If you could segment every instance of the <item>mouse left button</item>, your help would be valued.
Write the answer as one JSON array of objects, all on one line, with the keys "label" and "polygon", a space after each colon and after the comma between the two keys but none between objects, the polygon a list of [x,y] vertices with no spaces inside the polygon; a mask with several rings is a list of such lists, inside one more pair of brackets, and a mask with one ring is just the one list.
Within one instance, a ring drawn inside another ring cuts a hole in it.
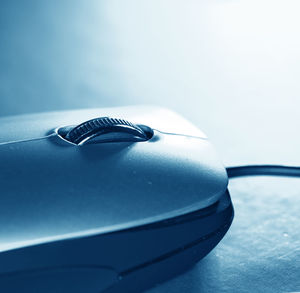
[{"label": "mouse left button", "polygon": [[0,275],[0,292],[12,293],[28,291],[28,292],[59,293],[67,292],[78,293],[84,292],[89,293],[99,293],[113,285],[118,281],[118,275],[113,269],[98,267],[72,267],[68,268],[52,268],[39,270],[11,273]]}]

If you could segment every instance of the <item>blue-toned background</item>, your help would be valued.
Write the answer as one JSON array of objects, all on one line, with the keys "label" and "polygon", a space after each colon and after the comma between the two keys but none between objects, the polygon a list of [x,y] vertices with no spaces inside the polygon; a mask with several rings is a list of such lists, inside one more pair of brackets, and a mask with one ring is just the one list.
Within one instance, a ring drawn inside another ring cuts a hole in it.
[{"label": "blue-toned background", "polygon": [[[205,131],[214,143],[225,164],[254,163],[282,163],[300,165],[300,116],[300,2],[296,0],[276,1],[257,0],[171,1],[82,1],[10,1],[0,2],[0,116],[45,111],[136,104],[156,104],[175,110],[188,118]],[[294,179],[272,179],[261,178],[236,181],[230,187],[236,210],[236,217],[232,229],[216,250],[189,273],[150,292],[244,292],[279,292],[300,291],[300,202],[300,183]]]},{"label": "blue-toned background", "polygon": [[[159,1],[77,1],[13,1],[7,0],[0,3],[0,115],[5,115],[53,110],[135,104],[157,104],[171,108],[188,117],[207,132],[220,150],[226,162],[232,159],[237,147],[247,159],[260,160],[259,153],[263,153],[266,161],[274,160],[267,150],[272,146],[280,156],[283,146],[287,152],[279,158],[290,163],[295,159],[288,155],[300,149],[300,142],[289,143],[298,135],[299,120],[300,34],[299,1],[249,1]],[[239,144],[241,140],[247,145],[253,141],[267,140],[267,145],[253,144],[251,151],[241,150]],[[229,151],[221,150],[217,144],[231,146]],[[220,132],[228,134],[220,139]],[[278,146],[278,137],[283,138]]]}]

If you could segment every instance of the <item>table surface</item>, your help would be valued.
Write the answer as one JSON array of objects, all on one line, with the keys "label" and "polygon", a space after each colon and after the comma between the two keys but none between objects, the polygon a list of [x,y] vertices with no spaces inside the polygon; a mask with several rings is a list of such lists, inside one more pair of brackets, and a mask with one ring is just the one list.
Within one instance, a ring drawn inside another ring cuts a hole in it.
[{"label": "table surface", "polygon": [[[30,0],[23,3],[12,1],[2,1],[0,12],[0,115],[68,109],[136,104],[154,104],[173,109],[189,119],[207,133],[226,165],[259,163],[300,165],[300,137],[299,133],[300,91],[300,36],[299,2],[290,0],[284,1],[249,0],[243,1],[125,1],[79,1],[57,0],[46,3]],[[235,219],[228,233],[218,246],[205,258],[189,271],[148,291],[149,293],[172,292],[300,292],[300,179],[259,177],[261,178],[243,178],[232,180],[229,187],[235,209]]]}]

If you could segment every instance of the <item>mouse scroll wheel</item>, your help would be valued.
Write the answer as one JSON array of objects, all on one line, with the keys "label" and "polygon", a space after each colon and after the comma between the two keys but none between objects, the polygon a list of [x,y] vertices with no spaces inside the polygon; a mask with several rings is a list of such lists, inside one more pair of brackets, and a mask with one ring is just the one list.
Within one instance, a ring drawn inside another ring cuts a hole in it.
[{"label": "mouse scroll wheel", "polygon": [[95,118],[82,123],[77,126],[59,128],[58,133],[66,140],[74,144],[81,145],[88,143],[106,142],[145,141],[150,139],[153,135],[152,129],[144,125],[137,125],[123,119],[114,118],[106,117],[102,117],[98,118]]}]

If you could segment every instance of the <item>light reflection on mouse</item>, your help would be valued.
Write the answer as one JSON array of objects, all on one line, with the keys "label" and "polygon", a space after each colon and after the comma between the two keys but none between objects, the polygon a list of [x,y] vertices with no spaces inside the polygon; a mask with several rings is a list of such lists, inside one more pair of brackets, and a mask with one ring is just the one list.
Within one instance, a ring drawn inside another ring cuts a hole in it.
[{"label": "light reflection on mouse", "polygon": [[[182,272],[208,254],[222,238],[230,226],[233,216],[233,209],[227,188],[228,180],[225,169],[219,161],[212,146],[204,135],[182,117],[168,110],[152,107],[125,107],[29,115],[20,121],[16,116],[0,121],[3,126],[0,132],[0,154],[3,165],[0,180],[2,191],[0,210],[1,235],[0,256],[0,289],[4,292],[19,292],[25,286],[37,292],[139,292]],[[46,135],[53,129],[57,130],[51,135]]]}]

